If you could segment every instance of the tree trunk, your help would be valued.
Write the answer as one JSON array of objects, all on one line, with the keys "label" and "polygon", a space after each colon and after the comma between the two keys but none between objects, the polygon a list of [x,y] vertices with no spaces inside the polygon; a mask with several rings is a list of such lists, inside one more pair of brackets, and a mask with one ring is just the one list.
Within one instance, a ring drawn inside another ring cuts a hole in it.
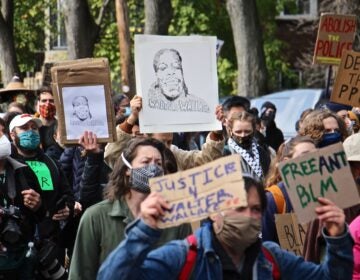
[{"label": "tree trunk", "polygon": [[94,46],[99,34],[100,27],[96,23],[90,12],[89,6],[87,0],[64,0],[63,3],[63,8],[65,21],[65,25],[67,40],[69,59],[75,59],[89,57],[93,57]]},{"label": "tree trunk", "polygon": [[14,8],[12,0],[1,0],[0,25],[0,67],[2,74],[2,80],[5,86],[11,79],[15,73],[20,74],[16,56],[14,40],[13,31],[13,18]]},{"label": "tree trunk", "polygon": [[233,34],[236,52],[238,68],[238,95],[250,97],[255,97],[265,94],[267,90],[267,71],[265,62],[265,58],[261,33],[261,29],[258,18],[256,3],[256,1],[242,0],[226,0],[226,7],[230,18]]},{"label": "tree trunk", "polygon": [[128,86],[130,91],[126,93],[129,97],[129,98],[133,97],[136,93],[135,79],[134,72],[134,67],[131,58],[131,41],[129,29],[128,8],[126,0],[115,0],[116,8],[116,14],[118,31],[119,43],[120,56],[121,74],[121,83],[123,87]]},{"label": "tree trunk", "polygon": [[145,8],[145,34],[149,34],[168,35],[168,28],[170,24],[171,20],[173,16],[173,9],[171,5],[171,0],[144,0]]}]

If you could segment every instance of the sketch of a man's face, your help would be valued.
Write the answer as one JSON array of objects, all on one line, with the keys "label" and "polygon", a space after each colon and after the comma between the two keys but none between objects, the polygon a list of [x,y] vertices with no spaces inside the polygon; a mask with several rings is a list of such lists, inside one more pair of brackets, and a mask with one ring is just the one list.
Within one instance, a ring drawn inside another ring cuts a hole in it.
[{"label": "sketch of a man's face", "polygon": [[184,81],[182,69],[181,61],[178,55],[174,52],[170,50],[167,50],[159,56],[158,62],[156,66],[156,74],[160,88],[167,99],[174,100],[180,96],[184,91]]},{"label": "sketch of a man's face", "polygon": [[81,97],[76,97],[73,102],[74,115],[76,115],[81,121],[85,120],[89,118],[91,118],[91,116],[89,108],[87,99],[85,97],[79,96]]}]

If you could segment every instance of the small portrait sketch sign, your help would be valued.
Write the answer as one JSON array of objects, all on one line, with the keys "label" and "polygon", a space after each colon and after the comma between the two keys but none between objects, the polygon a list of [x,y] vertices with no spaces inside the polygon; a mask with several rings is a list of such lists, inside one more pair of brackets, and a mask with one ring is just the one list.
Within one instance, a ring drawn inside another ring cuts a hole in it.
[{"label": "small portrait sketch sign", "polygon": [[54,95],[58,113],[59,124],[61,133],[60,134],[61,142],[65,144],[72,144],[77,143],[84,131],[91,131],[96,134],[99,143],[111,142],[115,141],[116,137],[114,123],[114,114],[111,101],[110,74],[107,59],[85,59],[66,62],[53,68],[52,71]]},{"label": "small portrait sketch sign", "polygon": [[145,35],[135,35],[135,64],[137,92],[142,98],[143,109],[140,113],[140,132],[164,132],[218,130],[221,126],[215,116],[215,109],[218,102],[218,92],[216,58],[216,37],[208,36],[167,36]]}]

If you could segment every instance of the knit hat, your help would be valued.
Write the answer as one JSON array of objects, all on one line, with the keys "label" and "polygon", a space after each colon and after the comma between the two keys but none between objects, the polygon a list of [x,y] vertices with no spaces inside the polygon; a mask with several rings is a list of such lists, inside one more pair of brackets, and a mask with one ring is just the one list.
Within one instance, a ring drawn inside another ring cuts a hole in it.
[{"label": "knit hat", "polygon": [[266,110],[270,108],[274,110],[274,114],[276,114],[276,110],[277,110],[275,105],[272,103],[268,101],[266,101],[266,102],[262,104],[261,109],[261,115],[263,115],[266,111]]},{"label": "knit hat", "polygon": [[345,139],[345,140],[343,143],[344,150],[348,161],[359,161],[360,163],[360,135],[359,133],[355,133],[357,134],[354,134]]},{"label": "knit hat", "polygon": [[240,96],[231,96],[224,101],[222,105],[224,111],[228,111],[233,107],[243,107],[247,112],[250,108],[250,104],[251,105],[250,101],[246,97]]},{"label": "knit hat", "polygon": [[333,112],[337,113],[338,112],[344,110],[348,111],[352,109],[352,106],[345,105],[337,103],[331,102],[329,102],[325,104],[326,108]]}]

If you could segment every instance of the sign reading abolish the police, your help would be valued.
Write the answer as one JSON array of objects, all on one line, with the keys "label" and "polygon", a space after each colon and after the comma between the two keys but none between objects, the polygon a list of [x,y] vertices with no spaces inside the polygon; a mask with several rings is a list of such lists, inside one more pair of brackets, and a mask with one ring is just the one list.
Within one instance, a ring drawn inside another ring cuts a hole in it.
[{"label": "sign reading abolish the police", "polygon": [[356,30],[357,23],[355,15],[346,15],[326,14],[322,14],[320,19],[318,31],[317,39],[314,52],[313,63],[316,64],[321,64],[336,65],[340,64],[340,59],[342,55],[343,50],[351,50],[354,37]]},{"label": "sign reading abolish the police", "polygon": [[305,237],[306,236],[307,224],[303,225],[298,223],[297,219],[296,214],[292,213],[285,214],[275,214],[275,220],[278,237],[281,248],[294,253],[294,254],[299,256],[303,256],[303,249]]},{"label": "sign reading abolish the police", "polygon": [[344,51],[341,59],[341,63],[339,67],[338,71],[334,85],[331,96],[331,101],[337,103],[344,104],[356,107],[360,107],[360,52],[348,51]]},{"label": "sign reading abolish the police", "polygon": [[359,194],[351,173],[347,159],[341,143],[338,143],[319,150],[313,153],[309,153],[302,157],[280,163],[279,169],[292,203],[294,209],[300,223],[305,223],[317,217],[314,209],[320,204],[316,201],[319,196],[328,198],[340,207],[345,208],[352,206],[359,203]]},{"label": "sign reading abolish the police", "polygon": [[239,155],[231,155],[201,166],[196,168],[161,177],[153,178],[149,180],[151,191],[159,192],[168,200],[171,208],[159,222],[159,228],[171,227],[177,225],[187,222],[192,222],[203,219],[212,213],[231,208],[245,206],[247,205],[247,198],[240,165],[241,159]]}]

